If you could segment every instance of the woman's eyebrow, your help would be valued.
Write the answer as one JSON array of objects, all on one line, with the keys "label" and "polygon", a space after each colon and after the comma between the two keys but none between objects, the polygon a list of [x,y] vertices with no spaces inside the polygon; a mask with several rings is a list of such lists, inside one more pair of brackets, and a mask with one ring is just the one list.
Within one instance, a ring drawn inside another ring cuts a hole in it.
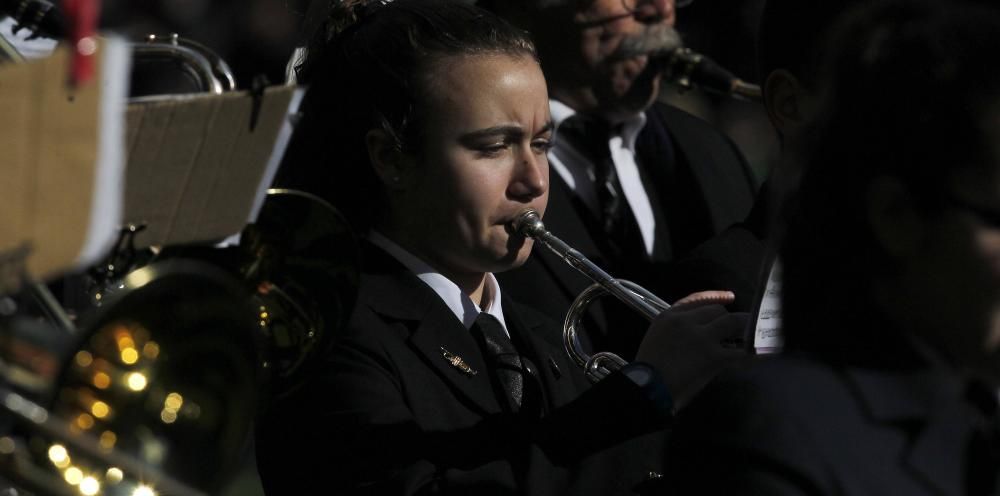
[{"label": "woman's eyebrow", "polygon": [[[516,124],[506,124],[475,130],[459,136],[459,141],[464,144],[469,144],[485,138],[492,138],[500,136],[509,137],[515,139],[520,139],[524,137],[525,133],[523,126]],[[541,134],[550,131],[554,128],[554,123],[550,120],[539,130],[537,134]]]},{"label": "woman's eyebrow", "polygon": [[505,136],[515,138],[520,138],[524,136],[524,130],[522,126],[513,124],[501,125],[475,130],[460,136],[459,141],[463,143],[471,143],[486,138],[491,138],[499,136]]}]

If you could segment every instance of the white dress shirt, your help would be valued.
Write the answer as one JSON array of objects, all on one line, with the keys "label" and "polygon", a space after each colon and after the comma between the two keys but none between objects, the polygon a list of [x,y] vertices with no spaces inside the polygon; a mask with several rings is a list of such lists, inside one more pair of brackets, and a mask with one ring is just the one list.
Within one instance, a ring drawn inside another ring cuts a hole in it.
[{"label": "white dress shirt", "polygon": [[432,267],[377,231],[372,230],[368,236],[368,240],[391,255],[412,272],[435,292],[467,329],[471,329],[481,311],[490,314],[500,322],[509,337],[502,309],[502,304],[500,288],[492,273],[486,273],[486,282],[482,296],[481,308],[451,280],[436,271]]},{"label": "white dress shirt", "polygon": [[[652,254],[654,244],[655,222],[650,201],[641,179],[635,157],[635,144],[637,136],[646,124],[646,115],[641,112],[615,126],[620,130],[608,138],[608,145],[618,178],[626,200],[638,224],[647,254]],[[551,117],[556,128],[556,140],[548,155],[550,165],[576,195],[596,214],[600,213],[593,174],[593,165],[589,157],[566,140],[558,140],[558,125],[575,114],[575,110],[556,100],[550,100],[550,109]]]}]

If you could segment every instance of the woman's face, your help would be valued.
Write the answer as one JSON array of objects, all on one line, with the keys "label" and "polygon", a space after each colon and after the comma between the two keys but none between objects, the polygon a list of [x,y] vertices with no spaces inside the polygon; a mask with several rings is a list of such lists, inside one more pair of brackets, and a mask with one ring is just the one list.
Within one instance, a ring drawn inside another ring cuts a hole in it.
[{"label": "woman's face", "polygon": [[552,131],[545,81],[538,64],[529,57],[502,55],[447,56],[432,65],[424,94],[424,141],[420,153],[407,157],[402,191],[391,204],[389,216],[394,233],[405,246],[445,275],[453,278],[506,270],[524,263],[530,251],[531,241],[510,233],[508,225],[518,213],[530,207],[543,214],[547,199],[549,170],[546,153],[550,146]]}]

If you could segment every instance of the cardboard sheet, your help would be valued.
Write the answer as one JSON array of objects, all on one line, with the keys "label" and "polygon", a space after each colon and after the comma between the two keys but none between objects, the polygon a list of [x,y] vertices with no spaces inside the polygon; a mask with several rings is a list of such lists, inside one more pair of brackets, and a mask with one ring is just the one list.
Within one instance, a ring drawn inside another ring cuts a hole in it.
[{"label": "cardboard sheet", "polygon": [[126,119],[128,160],[125,202],[125,222],[146,226],[136,237],[137,246],[164,245],[219,241],[242,230],[248,219],[261,185],[268,180],[266,172],[269,159],[273,154],[279,131],[287,120],[294,87],[274,87],[266,90],[260,99],[255,125],[251,126],[255,98],[245,92],[234,92],[221,95],[186,95],[148,100],[129,105]]},{"label": "cardboard sheet", "polygon": [[24,273],[38,279],[44,279],[75,266],[92,262],[103,253],[115,238],[121,210],[121,179],[124,167],[121,151],[124,92],[128,75],[128,51],[125,43],[112,38],[100,41],[95,64],[99,78],[75,89],[66,85],[70,56],[66,49],[58,49],[49,57],[23,63],[0,66],[0,112],[5,124],[0,136],[0,177],[3,183],[0,205],[0,273],[6,275],[0,283],[0,291],[6,292],[12,274]]}]

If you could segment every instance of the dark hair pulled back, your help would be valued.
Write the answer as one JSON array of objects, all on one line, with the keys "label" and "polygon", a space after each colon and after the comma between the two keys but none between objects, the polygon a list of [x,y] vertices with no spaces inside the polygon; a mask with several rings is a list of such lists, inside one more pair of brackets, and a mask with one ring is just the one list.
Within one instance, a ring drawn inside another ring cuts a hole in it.
[{"label": "dark hair pulled back", "polygon": [[457,56],[505,55],[537,58],[533,44],[527,34],[488,12],[458,0],[377,0],[351,3],[332,2],[326,21],[320,23],[308,48],[306,59],[297,69],[299,79],[310,86],[300,108],[302,116],[289,147],[279,182],[284,186],[306,189],[322,196],[339,208],[359,231],[369,228],[382,212],[383,199],[382,188],[372,169],[365,143],[365,136],[372,129],[382,129],[403,153],[420,154],[423,135],[424,109],[422,105],[440,59]]}]

